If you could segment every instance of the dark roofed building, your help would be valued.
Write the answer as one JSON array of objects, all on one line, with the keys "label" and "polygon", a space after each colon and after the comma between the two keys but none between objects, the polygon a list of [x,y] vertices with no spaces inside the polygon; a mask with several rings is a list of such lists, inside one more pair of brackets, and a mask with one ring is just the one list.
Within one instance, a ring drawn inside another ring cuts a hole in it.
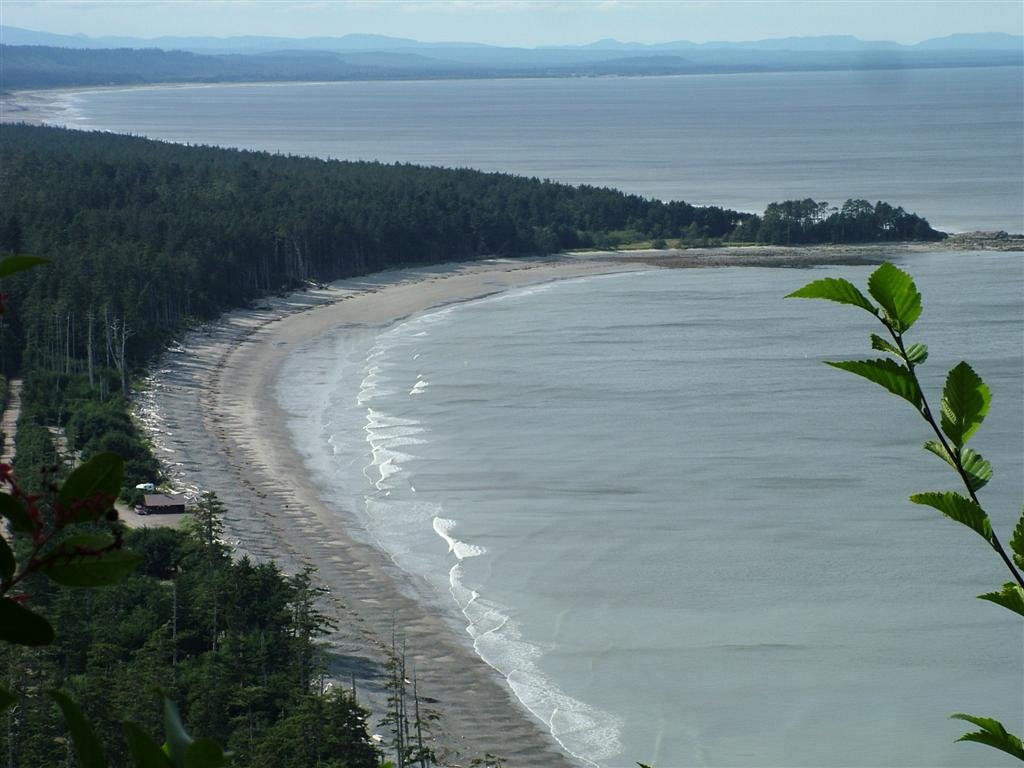
[{"label": "dark roofed building", "polygon": [[156,494],[144,494],[143,505],[145,514],[183,514],[185,511],[186,497],[182,494]]}]

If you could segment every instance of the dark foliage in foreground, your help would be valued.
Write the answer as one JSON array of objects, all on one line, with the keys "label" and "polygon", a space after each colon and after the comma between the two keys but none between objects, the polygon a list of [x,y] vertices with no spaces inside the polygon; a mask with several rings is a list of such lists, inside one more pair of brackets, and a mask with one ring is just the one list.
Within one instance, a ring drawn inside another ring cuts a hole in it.
[{"label": "dark foliage in foreground", "polygon": [[0,732],[0,752],[22,768],[64,765],[68,756],[66,730],[44,690],[61,687],[79,703],[101,739],[112,765],[126,765],[129,757],[120,722],[130,720],[151,734],[162,729],[160,691],[178,701],[186,725],[234,751],[232,765],[256,768],[321,765],[336,768],[375,768],[380,762],[366,730],[365,714],[349,691],[336,688],[321,693],[315,638],[325,629],[325,620],[314,608],[316,592],[307,573],[285,577],[275,565],[233,560],[217,539],[216,499],[206,498],[189,533],[161,528],[127,533],[125,542],[143,561],[125,581],[102,589],[58,588],[46,580],[32,581],[25,592],[33,609],[44,615],[57,631],[55,643],[37,648],[0,644],[0,663],[6,671],[0,683],[18,697]]}]

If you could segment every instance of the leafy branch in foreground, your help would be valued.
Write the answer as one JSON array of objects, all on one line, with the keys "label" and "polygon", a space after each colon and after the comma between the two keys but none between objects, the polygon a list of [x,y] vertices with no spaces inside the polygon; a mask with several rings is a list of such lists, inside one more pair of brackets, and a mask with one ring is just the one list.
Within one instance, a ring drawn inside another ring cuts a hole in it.
[{"label": "leafy branch in foreground", "polygon": [[[142,561],[141,556],[124,548],[122,531],[114,505],[124,478],[124,462],[116,453],[98,453],[74,469],[60,485],[53,481],[56,470],[44,477],[44,493],[29,494],[16,479],[9,464],[0,463],[0,642],[26,646],[50,645],[55,641],[55,632],[46,618],[28,607],[23,583],[40,573],[58,585],[74,587],[102,587],[121,583]],[[225,764],[225,754],[213,740],[192,738],[185,730],[176,707],[170,700],[164,699],[164,723],[168,741],[161,747],[134,723],[123,723],[130,752],[137,768],[218,768]],[[69,728],[73,749],[80,768],[109,768],[105,752],[93,728],[73,698],[58,690],[49,690],[48,694],[59,708]],[[0,278],[46,262],[34,256],[12,256],[0,261]],[[0,715],[15,706],[19,698],[0,685]],[[4,295],[0,293],[0,314],[5,314]]]},{"label": "leafy branch in foreground", "polygon": [[[987,416],[992,392],[967,362],[960,362],[948,372],[942,394],[937,419],[920,385],[915,368],[927,360],[927,347],[923,344],[906,345],[904,335],[922,314],[921,296],[910,276],[890,263],[883,263],[868,279],[868,292],[877,306],[852,283],[842,278],[826,278],[814,281],[786,297],[822,299],[858,307],[872,314],[882,325],[890,338],[870,334],[871,347],[890,356],[872,360],[826,362],[831,366],[848,371],[874,382],[913,405],[937,437],[924,443],[924,448],[948,464],[960,478],[966,492],[936,491],[912,494],[910,501],[932,507],[951,519],[966,526],[983,538],[1006,565],[1012,579],[998,590],[978,596],[1024,616],[1024,510],[1010,540],[1011,559],[994,530],[977,493],[993,476],[992,464],[966,445]],[[966,734],[958,740],[979,742],[1003,751],[1024,761],[1024,748],[1020,738],[1010,733],[997,720],[958,713],[951,717],[975,724],[980,730]]]},{"label": "leafy branch in foreground", "polygon": [[[0,641],[27,646],[48,645],[54,641],[54,632],[47,619],[27,606],[18,591],[21,583],[38,573],[63,586],[91,587],[108,586],[121,582],[143,559],[122,546],[121,530],[112,524],[116,519],[112,504],[121,486],[123,466],[118,455],[99,454],[75,469],[60,487],[48,482],[48,493],[41,497],[25,493],[12,475],[8,464],[0,464],[0,511],[12,531],[27,538],[27,553],[19,558],[5,536],[0,536]],[[164,723],[168,738],[163,748],[132,722],[123,723],[127,745],[137,768],[216,768],[226,761],[220,746],[208,739],[194,739],[186,733],[174,703],[164,699]],[[47,693],[60,710],[68,726],[78,765],[82,768],[107,768],[108,760],[95,731],[72,698],[57,689]],[[0,714],[15,704],[18,698],[0,686]],[[87,526],[88,533],[73,533],[75,526]],[[96,532],[105,523],[110,532]]]}]

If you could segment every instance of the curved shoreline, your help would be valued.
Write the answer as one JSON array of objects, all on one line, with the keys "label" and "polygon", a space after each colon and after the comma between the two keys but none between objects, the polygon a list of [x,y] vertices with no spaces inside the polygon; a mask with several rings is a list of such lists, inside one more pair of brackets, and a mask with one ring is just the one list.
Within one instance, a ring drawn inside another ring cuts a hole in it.
[{"label": "curved shoreline", "polygon": [[552,280],[662,266],[805,266],[832,263],[862,263],[917,249],[915,245],[851,248],[763,249],[737,248],[690,252],[595,253],[545,259],[494,260],[380,273],[262,302],[258,308],[233,312],[188,336],[162,358],[136,408],[173,480],[179,486],[216,491],[227,507],[226,529],[239,554],[276,562],[289,573],[314,564],[319,583],[328,589],[325,606],[340,625],[326,640],[332,678],[357,686],[361,700],[375,712],[370,722],[372,733],[387,702],[383,671],[395,626],[428,704],[440,713],[433,744],[442,763],[461,765],[488,752],[501,756],[508,766],[574,766],[548,731],[520,703],[502,677],[475,654],[467,635],[454,631],[451,622],[416,599],[409,578],[382,551],[365,542],[351,513],[325,502],[293,440],[288,413],[279,405],[276,392],[285,360],[314,338],[339,327],[382,329],[407,316],[453,303]]},{"label": "curved shoreline", "polygon": [[550,735],[519,704],[498,674],[476,656],[467,640],[454,632],[450,623],[415,600],[403,585],[407,580],[385,553],[348,535],[354,521],[326,505],[293,444],[287,414],[277,403],[278,374],[286,358],[305,341],[341,325],[383,327],[405,316],[442,305],[554,279],[630,269],[612,260],[564,259],[559,260],[495,261],[384,273],[270,301],[262,309],[234,312],[207,328],[189,334],[183,345],[166,354],[137,410],[176,483],[216,491],[228,508],[225,526],[239,553],[261,560],[275,560],[288,572],[314,564],[320,584],[329,590],[326,606],[341,626],[327,638],[332,677],[354,682],[364,703],[374,711],[370,729],[379,721],[387,696],[382,673],[395,625],[424,697],[441,714],[433,746],[444,763],[463,764],[488,752],[501,756],[509,766],[573,766]]}]

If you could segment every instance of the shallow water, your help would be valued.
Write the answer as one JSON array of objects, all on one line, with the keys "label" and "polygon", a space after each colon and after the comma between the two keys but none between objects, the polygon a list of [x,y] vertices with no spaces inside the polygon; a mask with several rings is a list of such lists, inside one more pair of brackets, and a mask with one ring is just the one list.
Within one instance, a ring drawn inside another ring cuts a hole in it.
[{"label": "shallow water", "polygon": [[888,201],[927,217],[934,226],[947,231],[986,229],[1024,230],[1024,69],[1010,68],[745,74],[667,77],[194,86],[91,91],[67,97],[61,121],[73,126],[134,133],[157,138],[325,157],[468,167],[619,188],[642,195],[761,212],[770,201],[809,197],[838,204],[849,197]]},{"label": "shallow water", "polygon": [[[1021,634],[1011,614],[972,597],[1003,583],[1002,565],[973,533],[905,500],[911,491],[955,486],[939,461],[918,447],[927,436],[910,408],[871,384],[819,364],[823,358],[866,355],[870,317],[851,308],[780,298],[814,277],[839,273],[864,282],[869,267],[806,270],[747,268],[671,270],[560,282],[442,309],[385,329],[330,334],[290,361],[284,402],[311,467],[334,502],[356,511],[369,537],[387,549],[424,596],[463,621],[480,655],[506,675],[517,694],[570,751],[598,765],[893,766],[1009,764],[989,749],[951,743],[964,729],[945,718],[954,710],[1020,721],[1022,696]],[[913,335],[932,344],[924,378],[934,391],[948,367],[966,356],[991,385],[997,398],[975,446],[995,463],[997,475],[983,494],[1005,539],[1023,496],[1022,255],[939,253],[904,258],[926,296],[925,315]]]}]

